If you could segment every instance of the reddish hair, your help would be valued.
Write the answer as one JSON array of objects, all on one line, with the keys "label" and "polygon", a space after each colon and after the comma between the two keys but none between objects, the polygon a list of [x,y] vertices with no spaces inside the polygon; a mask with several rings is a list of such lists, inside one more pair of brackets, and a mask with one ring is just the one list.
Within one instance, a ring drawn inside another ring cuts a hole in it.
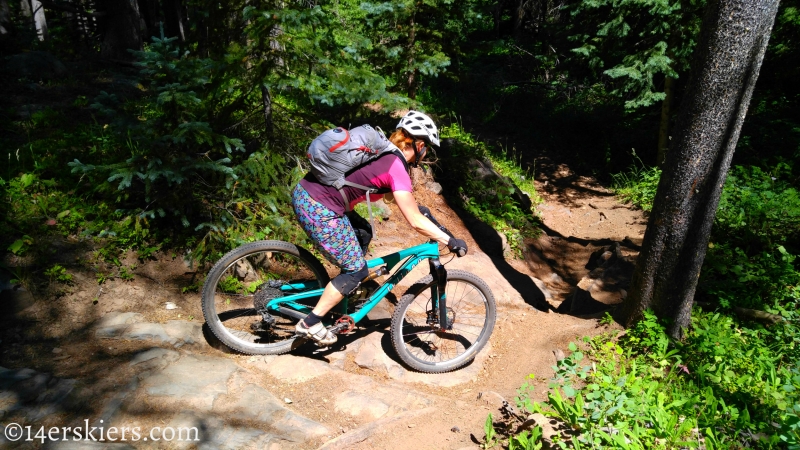
[{"label": "reddish hair", "polygon": [[389,138],[390,142],[396,146],[403,151],[405,150],[406,146],[413,146],[413,139],[407,131],[403,129],[396,129]]}]

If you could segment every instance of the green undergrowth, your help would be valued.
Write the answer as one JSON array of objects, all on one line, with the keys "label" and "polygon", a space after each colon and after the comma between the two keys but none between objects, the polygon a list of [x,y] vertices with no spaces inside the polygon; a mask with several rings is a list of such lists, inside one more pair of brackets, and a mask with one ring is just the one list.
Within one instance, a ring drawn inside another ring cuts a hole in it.
[{"label": "green undergrowth", "polygon": [[656,166],[648,167],[637,156],[634,150],[633,157],[637,162],[632,165],[625,171],[611,175],[612,179],[612,187],[617,195],[623,202],[630,203],[638,207],[647,212],[651,211],[661,173],[661,169]]},{"label": "green undergrowth", "polygon": [[[786,164],[779,164],[768,170],[753,166],[735,166],[731,168],[722,191],[698,287],[698,300],[715,303],[722,308],[742,307],[760,309],[779,315],[796,310],[800,296],[800,273],[797,269],[797,255],[800,251],[800,196],[792,183],[793,177],[791,167]],[[661,170],[642,166],[632,167],[628,172],[614,176],[616,193],[622,198],[632,202],[647,212],[651,209]]]},{"label": "green undergrowth", "polygon": [[781,310],[796,310],[800,296],[800,273],[796,270],[797,260],[796,256],[800,251],[800,196],[789,180],[793,178],[788,166],[780,165],[768,171],[755,167],[735,167],[731,170],[722,193],[707,255],[700,287],[705,298],[718,299],[723,306],[735,305],[751,308],[763,308],[779,314]]},{"label": "green undergrowth", "polygon": [[[539,231],[536,225],[537,219],[534,207],[542,201],[536,191],[531,167],[524,167],[513,152],[490,144],[472,135],[457,122],[441,128],[442,139],[446,141],[442,156],[443,164],[446,168],[440,176],[458,188],[458,195],[453,199],[465,210],[478,219],[488,224],[505,236],[514,256],[521,257],[525,238],[535,237]],[[486,167],[493,169],[500,177],[482,175]]]},{"label": "green undergrowth", "polygon": [[[615,332],[584,340],[581,345],[570,344],[571,354],[557,364],[543,402],[532,401],[533,383],[526,383],[518,391],[517,406],[524,412],[542,414],[561,423],[550,440],[556,448],[663,449],[686,448],[724,449],[757,448],[800,448],[800,378],[796,349],[784,346],[780,341],[782,331],[736,320],[725,315],[697,310],[693,312],[692,325],[683,341],[678,342],[668,339],[662,326],[649,311],[644,320],[621,335]],[[504,436],[510,449],[540,448],[542,430],[538,425],[523,433],[518,428],[525,415],[506,415],[504,421],[495,423],[491,429],[510,430]],[[795,320],[781,325],[782,329],[798,327]]]},{"label": "green undergrowth", "polygon": [[[90,244],[92,257],[73,264],[94,264],[97,260],[119,268],[98,270],[98,283],[112,277],[128,277],[131,270],[121,268],[121,255],[133,249],[141,260],[153,257],[162,249],[200,262],[213,261],[232,248],[257,239],[283,239],[304,244],[306,236],[294,223],[289,190],[302,174],[296,145],[286,145],[278,139],[268,141],[230,126],[229,121],[245,121],[229,105],[242,95],[241,87],[216,79],[226,67],[179,51],[171,39],[155,39],[144,51],[137,54],[141,75],[135,94],[126,91],[124,97],[106,91],[88,99],[84,92],[69,105],[47,108],[9,123],[10,134],[0,139],[7,152],[8,165],[0,173],[0,248],[34,263],[25,266],[46,268],[53,255],[53,239],[61,239],[76,244]],[[309,131],[293,132],[294,126],[276,119],[275,131],[288,141],[303,142]]]}]

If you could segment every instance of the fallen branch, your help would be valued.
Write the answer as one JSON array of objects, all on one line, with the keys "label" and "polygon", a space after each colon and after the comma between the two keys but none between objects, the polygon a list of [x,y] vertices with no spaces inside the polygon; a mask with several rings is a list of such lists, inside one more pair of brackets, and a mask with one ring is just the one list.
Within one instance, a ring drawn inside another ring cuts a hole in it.
[{"label": "fallen branch", "polygon": [[770,313],[763,311],[745,308],[738,307],[734,307],[734,312],[740,317],[744,318],[748,318],[771,323],[774,324],[785,320],[782,316]]}]

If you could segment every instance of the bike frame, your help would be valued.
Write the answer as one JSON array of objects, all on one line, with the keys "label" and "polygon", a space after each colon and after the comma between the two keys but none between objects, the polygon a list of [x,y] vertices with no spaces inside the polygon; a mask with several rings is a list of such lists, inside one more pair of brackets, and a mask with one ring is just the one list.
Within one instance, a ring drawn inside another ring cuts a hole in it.
[{"label": "bike frame", "polygon": [[[423,260],[428,259],[431,273],[435,282],[431,288],[431,297],[434,301],[433,310],[438,312],[438,317],[441,329],[450,329],[447,323],[445,289],[447,276],[444,266],[439,260],[438,244],[434,242],[428,242],[381,257],[366,261],[369,269],[385,266],[390,273],[396,266],[400,265],[380,287],[373,292],[360,309],[350,316],[356,324],[361,320],[406,276]],[[325,288],[321,288],[273,299],[264,307],[269,311],[281,311],[286,312],[287,308],[306,315],[312,311],[312,307],[299,303],[300,300],[318,299]],[[302,286],[287,285],[281,288],[287,292]],[[348,299],[346,296],[342,301],[341,310],[346,312]]]}]

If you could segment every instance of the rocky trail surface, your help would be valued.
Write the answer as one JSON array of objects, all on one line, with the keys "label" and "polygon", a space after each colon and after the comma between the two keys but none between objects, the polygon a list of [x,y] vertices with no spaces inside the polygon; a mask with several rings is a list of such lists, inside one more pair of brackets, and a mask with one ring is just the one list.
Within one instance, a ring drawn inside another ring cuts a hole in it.
[{"label": "rocky trail surface", "polygon": [[[641,213],[618,203],[610,192],[589,178],[577,177],[566,166],[538,163],[537,186],[545,202],[538,207],[546,234],[526,243],[524,259],[504,258],[502,237],[450,208],[431,179],[417,185],[417,199],[456,235],[466,237],[471,253],[446,265],[476,273],[490,285],[498,304],[497,324],[489,344],[470,365],[453,373],[430,375],[407,370],[393,353],[388,332],[393,303],[386,302],[371,312],[368,321],[328,349],[307,344],[292,354],[265,357],[234,354],[215,341],[204,326],[198,294],[181,292],[201,275],[178,255],[164,255],[145,263],[132,256],[122,265],[136,265],[132,282],[117,277],[98,285],[96,274],[75,269],[71,286],[51,286],[47,296],[4,283],[0,305],[4,309],[0,328],[0,421],[5,429],[0,448],[76,448],[327,449],[477,449],[488,412],[496,414],[504,399],[513,402],[517,390],[533,373],[534,397],[541,400],[557,356],[567,349],[568,342],[609,330],[598,323],[599,314],[624,298],[632,263],[645,227]],[[390,205],[384,210],[371,251],[375,257],[423,241],[406,227],[397,209]],[[77,240],[54,241],[55,261],[68,267],[90,250]],[[420,267],[405,280],[413,281],[424,276]],[[7,265],[24,265],[24,261],[8,260]],[[396,287],[398,297],[409,285]]]}]

